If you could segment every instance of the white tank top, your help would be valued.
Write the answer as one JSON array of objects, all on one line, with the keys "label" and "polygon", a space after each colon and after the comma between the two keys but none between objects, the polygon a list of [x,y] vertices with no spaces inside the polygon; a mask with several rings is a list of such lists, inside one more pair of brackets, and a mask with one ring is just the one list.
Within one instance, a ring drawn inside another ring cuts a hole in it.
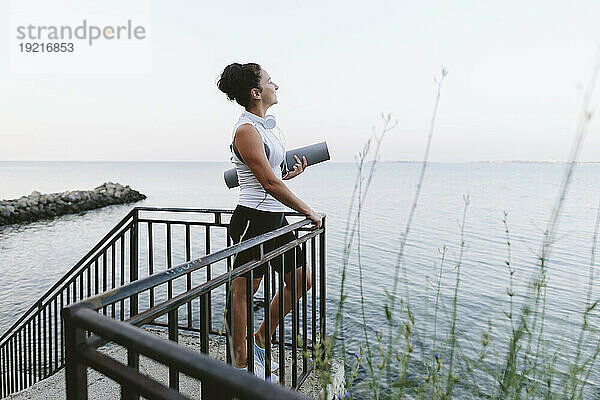
[{"label": "white tank top", "polygon": [[[280,212],[285,211],[285,206],[271,195],[267,193],[252,172],[244,162],[238,158],[233,150],[231,160],[235,167],[240,188],[238,200],[238,204],[248,207],[260,210],[274,212]],[[280,140],[275,136],[271,130],[264,127],[264,119],[245,110],[233,128],[233,140],[235,140],[235,133],[239,126],[246,123],[253,125],[257,130],[261,136],[264,144],[269,148],[268,161],[275,175],[281,180],[282,176],[281,165],[285,156],[285,149]]]}]

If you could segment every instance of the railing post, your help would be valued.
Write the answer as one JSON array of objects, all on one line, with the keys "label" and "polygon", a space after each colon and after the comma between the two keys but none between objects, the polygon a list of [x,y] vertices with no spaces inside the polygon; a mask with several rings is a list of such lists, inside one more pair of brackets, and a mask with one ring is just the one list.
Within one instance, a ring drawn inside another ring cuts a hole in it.
[{"label": "railing post", "polygon": [[[178,310],[176,309],[168,312],[168,334],[169,340],[178,343]],[[169,367],[169,387],[178,391],[179,391],[179,371],[173,367]]]},{"label": "railing post", "polygon": [[54,370],[55,372],[59,367],[58,349],[59,345],[59,322],[58,313],[61,311],[58,307],[58,298],[55,294],[54,301],[54,338],[54,359],[55,363]]},{"label": "railing post", "polygon": [[65,326],[65,347],[66,351],[65,358],[65,365],[66,388],[67,400],[87,400],[88,396],[87,375],[87,367],[79,355],[79,347],[85,344],[85,332],[74,323],[72,319],[73,315],[78,309],[71,307],[63,309],[62,314]]},{"label": "railing post", "polygon": [[4,351],[4,347],[0,345],[0,396],[5,397],[5,394],[6,395],[4,391],[5,385],[4,381],[5,373],[4,367],[5,367]]},{"label": "railing post", "polygon": [[[264,340],[265,346],[265,379],[271,377],[271,340],[269,335],[271,324],[271,320],[270,315],[271,311],[270,307],[271,297],[271,276],[272,272],[271,267],[271,262],[267,260],[264,278],[264,321],[266,329]],[[259,252],[261,260],[264,256],[264,244],[259,245]]]},{"label": "railing post", "polygon": [[[130,231],[130,282],[136,281],[139,275],[138,268],[138,226],[139,210],[135,209],[134,208],[132,227]],[[135,294],[130,297],[130,317],[138,314],[138,310],[138,296],[139,295]]]},{"label": "railing post", "polygon": [[[37,343],[38,338],[37,331],[37,323],[35,317],[32,320],[32,356],[33,360],[32,373],[33,377],[32,378],[33,383],[38,382],[37,375],[37,368],[38,370],[37,364],[38,360],[37,355],[38,344]],[[64,334],[64,327],[63,329],[63,336]],[[64,335],[62,340],[64,341]],[[64,348],[64,342],[63,346]],[[64,352],[63,355],[64,358]]]},{"label": "railing post", "polygon": [[[233,309],[233,299],[231,282],[228,280],[225,284],[226,310],[226,317],[225,315],[227,333],[226,338],[226,361],[228,364],[232,364],[231,343],[231,339],[233,336],[233,319],[232,315]],[[227,272],[231,274],[232,268],[232,258],[228,256],[226,266],[227,264]],[[229,233],[226,236],[226,241],[227,247],[231,247],[231,239]]]},{"label": "railing post", "polygon": [[42,360],[42,332],[41,328],[42,324],[40,311],[38,311],[36,315],[37,337],[37,372],[37,377],[38,381],[43,379],[42,372],[43,365]]},{"label": "railing post", "polygon": [[[205,253],[208,255],[211,251],[211,240],[210,227],[208,224],[205,229]],[[208,325],[210,330],[212,330],[212,315],[211,296],[209,296],[207,300],[208,314]],[[206,281],[211,280],[211,265],[207,265],[206,270]]]},{"label": "railing post", "polygon": [[[127,366],[131,367],[137,371],[139,371],[140,367],[140,355],[131,349],[127,349]],[[121,399],[126,400],[139,400],[140,396],[129,388],[121,384]]]},{"label": "railing post", "polygon": [[6,346],[2,346],[1,348],[0,346],[0,357],[2,361],[1,363],[2,365],[0,369],[2,375],[0,380],[2,388],[0,392],[0,395],[2,395],[2,397],[6,397],[8,395],[7,386],[7,379],[6,379],[8,371],[7,366],[7,361],[8,361],[6,353]]},{"label": "railing post", "polygon": [[246,317],[247,363],[247,369],[249,373],[254,373],[254,326],[253,297],[253,270],[250,270],[246,279]]},{"label": "railing post", "polygon": [[19,390],[22,390],[24,388],[23,383],[24,379],[23,356],[23,347],[22,332],[23,332],[22,328],[17,331],[18,339],[18,368],[19,372],[18,376],[19,384]]},{"label": "railing post", "polygon": [[[7,377],[8,371],[7,364],[8,360],[6,352],[6,345],[0,347],[0,357],[2,361],[1,363],[2,365],[1,370],[0,368],[1,373],[1,377],[0,382],[1,380],[2,390],[0,391],[0,395],[2,395],[2,397],[6,397],[8,395],[7,384]],[[9,342],[4,342],[7,343]]]},{"label": "railing post", "polygon": [[292,270],[291,281],[292,302],[291,307],[291,311],[292,315],[291,320],[292,325],[291,329],[292,333],[292,359],[291,366],[292,382],[291,386],[295,388],[297,384],[297,333],[298,329],[297,322],[298,313],[297,288],[297,281],[296,270],[298,261],[297,256],[296,247],[291,249],[294,253],[294,262]]},{"label": "railing post", "polygon": [[[125,238],[124,240],[125,235],[125,231],[119,236],[120,246],[120,285],[124,287],[125,281]],[[124,300],[120,300],[120,320],[125,320],[125,314],[124,312],[125,308],[124,304]]]},{"label": "railing post", "polygon": [[[138,268],[138,233],[139,225],[138,221],[139,217],[139,210],[135,208],[132,214],[132,226],[130,230],[130,276],[129,278],[130,282],[138,280],[139,273]],[[137,370],[139,370],[139,354],[130,349],[127,351],[128,366]],[[121,391],[121,398],[127,400],[136,400],[140,399],[138,394],[122,386]],[[130,297],[130,317],[137,315],[138,311],[138,294],[135,294]]]},{"label": "railing post", "polygon": [[[167,221],[166,226],[166,248],[167,256],[166,254],[167,260],[167,269],[172,268],[172,244],[171,223]],[[170,299],[173,297],[173,283],[170,279],[167,284],[167,298]]]},{"label": "railing post", "polygon": [[[60,338],[61,336],[60,361],[60,365],[63,366],[65,362],[65,331],[64,322],[62,316],[59,319],[61,329]],[[32,366],[33,370],[33,374],[35,377],[35,336],[32,339],[33,347],[32,351],[33,357]],[[63,297],[64,290],[60,292],[60,314],[64,306],[64,302]],[[31,328],[34,335],[34,328],[33,319]],[[36,381],[32,378],[32,383]]]},{"label": "railing post", "polygon": [[[185,257],[186,262],[191,261],[191,229],[190,224],[185,224]],[[187,303],[187,327],[190,328],[193,326],[193,312],[192,303],[191,301]],[[186,290],[190,292],[192,285],[192,277],[191,272],[186,275]]]},{"label": "railing post", "polygon": [[307,327],[308,316],[307,311],[307,253],[306,255],[307,249],[306,242],[302,242],[302,255],[303,259],[302,272],[302,337],[303,361],[303,372],[307,371],[307,358],[305,355],[307,351],[308,332]]},{"label": "railing post", "polygon": [[[137,371],[139,371],[139,354],[134,352],[132,349],[128,349],[127,354],[128,366],[135,369]],[[138,394],[131,390],[127,387],[122,385],[121,388],[121,399],[126,400],[139,400],[139,394]]]},{"label": "railing post", "polygon": [[42,379],[46,378],[48,373],[47,368],[48,361],[47,357],[48,349],[48,330],[46,307],[43,307],[41,315],[43,319],[43,356],[43,360],[42,364],[43,368],[43,372]]},{"label": "railing post", "polygon": [[278,322],[279,344],[279,381],[281,385],[285,385],[285,336],[284,313],[284,301],[280,300],[285,298],[284,291],[285,257],[284,253],[281,256],[281,270],[278,275],[278,279],[279,305],[279,318]]},{"label": "railing post", "polygon": [[322,227],[323,231],[320,235],[320,248],[319,263],[320,273],[319,279],[320,287],[319,291],[320,295],[320,330],[321,340],[324,340],[326,337],[326,227],[326,217],[322,217]]},{"label": "railing post", "polygon": [[[205,294],[200,297],[200,328],[201,350],[205,354],[209,355],[209,332],[210,328],[209,323],[209,299],[211,294],[209,293]],[[201,389],[201,399],[229,399],[225,388],[220,388],[206,379],[202,380]],[[231,306],[228,310],[232,311]]]},{"label": "railing post", "polygon": [[201,351],[206,354],[210,353],[209,352],[209,333],[210,329],[209,320],[209,315],[210,311],[209,306],[209,300],[210,292],[207,294],[205,294],[200,297],[200,329]]},{"label": "railing post", "polygon": [[14,381],[14,372],[15,368],[14,363],[14,342],[13,340],[14,336],[9,338],[7,342],[8,346],[9,358],[9,392],[11,393],[15,392]]}]

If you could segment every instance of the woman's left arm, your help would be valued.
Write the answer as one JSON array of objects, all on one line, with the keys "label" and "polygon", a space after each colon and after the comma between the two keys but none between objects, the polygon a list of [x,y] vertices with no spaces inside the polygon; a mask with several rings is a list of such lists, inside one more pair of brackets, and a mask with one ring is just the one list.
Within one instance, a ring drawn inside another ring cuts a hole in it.
[{"label": "woman's left arm", "polygon": [[303,172],[307,167],[307,161],[305,156],[302,157],[302,161],[297,157],[299,156],[293,155],[297,162],[294,165],[293,170],[288,172],[285,176],[282,177],[282,180],[288,180],[293,178],[297,176]]}]

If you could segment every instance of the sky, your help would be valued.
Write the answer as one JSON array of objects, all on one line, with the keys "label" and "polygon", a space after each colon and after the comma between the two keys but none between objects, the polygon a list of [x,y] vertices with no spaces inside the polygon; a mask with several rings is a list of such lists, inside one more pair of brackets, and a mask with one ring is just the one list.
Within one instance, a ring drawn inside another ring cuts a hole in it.
[{"label": "sky", "polygon": [[[119,21],[138,16],[148,32],[144,42],[127,44],[132,52],[145,50],[136,64],[119,52],[102,60],[115,70],[43,72],[49,58],[39,57],[34,62],[42,72],[24,72],[13,64],[16,48],[14,26],[16,0],[0,0],[0,160],[155,161],[229,161],[232,129],[242,109],[219,92],[215,84],[224,67],[231,62],[258,62],[279,86],[278,103],[269,109],[285,135],[288,149],[327,140],[333,162],[353,161],[367,139],[382,128],[381,113],[390,113],[399,124],[384,137],[382,161],[422,160],[435,98],[436,82],[443,66],[448,72],[442,90],[430,157],[431,161],[450,162],[497,160],[567,160],[588,81],[600,54],[600,2],[596,0],[562,1],[362,1],[247,2],[123,0],[109,11],[112,18]],[[31,16],[32,20],[53,24],[66,14],[75,19],[101,20],[98,7],[79,14],[64,1],[51,3],[53,10]],[[584,161],[600,161],[600,121],[593,119],[580,157]],[[99,5],[98,0],[79,0],[78,4]],[[111,51],[100,42],[92,51]],[[126,5],[142,4],[141,14]],[[600,97],[596,94],[591,104],[598,105]]]}]

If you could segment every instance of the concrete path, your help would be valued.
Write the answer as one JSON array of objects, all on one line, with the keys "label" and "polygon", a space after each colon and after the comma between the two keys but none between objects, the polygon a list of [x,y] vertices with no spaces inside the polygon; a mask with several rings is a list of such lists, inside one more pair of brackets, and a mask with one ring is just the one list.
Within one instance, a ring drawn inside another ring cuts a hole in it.
[{"label": "concrete path", "polygon": [[[12,400],[23,400],[27,399],[44,400],[53,400],[66,399],[65,388],[64,368],[52,376],[6,398]],[[120,385],[88,367],[88,391],[90,400],[120,399]],[[168,368],[148,358],[140,356],[140,371],[167,386],[168,386]],[[193,399],[200,399],[200,382],[181,373],[180,378],[180,392]],[[330,400],[339,394],[343,394],[343,367],[341,362],[335,361],[332,366],[332,373],[335,381],[328,389]],[[300,392],[311,399],[323,399],[323,394],[317,378],[312,373],[300,388]],[[215,338],[211,337],[209,344],[209,352],[211,356],[220,360],[225,361],[226,347],[225,340],[220,337]],[[179,344],[200,351],[200,336],[186,333],[179,334]],[[119,346],[114,345],[100,350],[120,362],[126,363],[126,350]],[[290,386],[291,378],[291,350],[286,350],[286,386]],[[167,340],[166,332],[154,329],[146,329],[166,340]],[[274,359],[278,360],[278,348],[274,346],[272,351]],[[302,366],[302,354],[299,350],[298,359],[298,365]]]}]

